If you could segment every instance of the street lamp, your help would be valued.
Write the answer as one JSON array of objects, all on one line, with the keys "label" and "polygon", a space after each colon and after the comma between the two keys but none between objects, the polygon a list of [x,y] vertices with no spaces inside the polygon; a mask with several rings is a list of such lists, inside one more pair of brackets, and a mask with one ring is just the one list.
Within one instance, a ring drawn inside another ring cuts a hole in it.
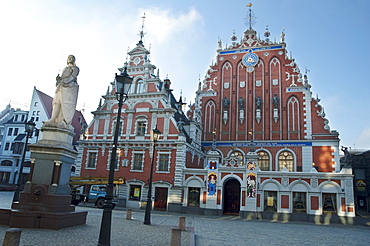
[{"label": "street lamp", "polygon": [[159,137],[161,133],[157,128],[157,125],[156,128],[151,131],[151,140],[153,143],[153,149],[151,165],[150,170],[149,184],[149,188],[147,197],[147,201],[145,213],[144,224],[149,225],[151,224],[151,217],[152,199],[151,200],[152,192],[152,181],[153,169],[155,154],[155,144]]},{"label": "street lamp", "polygon": [[117,152],[117,147],[118,137],[120,134],[120,124],[121,110],[123,103],[127,98],[133,79],[133,78],[128,76],[127,71],[127,67],[125,67],[124,71],[119,75],[116,74],[115,80],[116,84],[116,95],[118,102],[118,111],[116,124],[114,133],[113,146],[110,159],[109,170],[108,183],[106,189],[105,202],[104,200],[103,212],[100,230],[98,246],[108,246],[112,244],[110,244],[111,232],[111,223],[113,204],[112,202],[113,198],[113,191],[114,171],[116,166],[117,158],[116,160]]},{"label": "street lamp", "polygon": [[31,120],[25,123],[26,140],[25,145],[23,149],[23,153],[18,174],[18,178],[16,186],[15,191],[13,198],[13,202],[18,202],[19,200],[20,187],[22,183],[23,169],[25,158],[27,146],[29,138],[31,138],[35,129],[36,124]]}]

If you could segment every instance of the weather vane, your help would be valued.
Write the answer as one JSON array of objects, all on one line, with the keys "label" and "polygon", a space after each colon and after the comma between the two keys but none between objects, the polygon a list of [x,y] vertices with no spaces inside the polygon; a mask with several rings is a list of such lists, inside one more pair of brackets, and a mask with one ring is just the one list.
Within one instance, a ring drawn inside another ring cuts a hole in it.
[{"label": "weather vane", "polygon": [[247,27],[249,24],[249,29],[252,29],[252,26],[255,25],[255,20],[256,18],[251,8],[252,7],[252,3],[248,3],[250,4],[246,5],[246,7],[249,7],[249,13],[247,17],[245,19]]},{"label": "weather vane", "polygon": [[146,19],[145,14],[144,12],[144,15],[141,17],[142,19],[141,31],[139,33],[140,37],[140,41],[142,41],[143,38],[146,33],[144,33],[145,21],[145,17]]}]

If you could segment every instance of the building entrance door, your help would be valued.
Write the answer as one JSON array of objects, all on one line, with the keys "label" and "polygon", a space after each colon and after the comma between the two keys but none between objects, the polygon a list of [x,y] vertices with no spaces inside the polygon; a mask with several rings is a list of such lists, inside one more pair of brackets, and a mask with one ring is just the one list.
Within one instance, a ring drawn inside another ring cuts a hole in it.
[{"label": "building entrance door", "polygon": [[166,211],[167,205],[167,200],[168,188],[156,187],[155,190],[154,206],[154,210],[157,210]]},{"label": "building entrance door", "polygon": [[240,184],[236,179],[229,179],[224,185],[224,203],[223,201],[224,209],[224,214],[226,214],[239,215],[240,207],[240,195],[241,191]]}]

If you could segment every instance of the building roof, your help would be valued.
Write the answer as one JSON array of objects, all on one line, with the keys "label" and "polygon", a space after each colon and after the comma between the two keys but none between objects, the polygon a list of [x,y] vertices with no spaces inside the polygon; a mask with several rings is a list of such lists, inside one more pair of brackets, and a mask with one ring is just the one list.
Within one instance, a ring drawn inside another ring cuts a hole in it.
[{"label": "building roof", "polygon": [[[81,111],[75,109],[75,113],[71,124],[74,128],[75,135],[74,135],[72,144],[76,144],[76,143],[79,139],[82,132],[86,124],[86,121]],[[38,95],[47,115],[49,119],[50,118],[52,114],[53,104],[53,97],[50,96],[42,92],[35,87],[35,88],[34,88]]]},{"label": "building roof", "polygon": [[50,96],[36,89],[36,87],[34,87],[40,99],[43,106],[48,117],[49,118],[51,117],[52,111],[52,104],[53,98]]},{"label": "building roof", "polygon": [[14,139],[14,142],[18,141],[19,142],[23,141],[23,140],[26,136],[26,134],[24,133],[20,134]]}]

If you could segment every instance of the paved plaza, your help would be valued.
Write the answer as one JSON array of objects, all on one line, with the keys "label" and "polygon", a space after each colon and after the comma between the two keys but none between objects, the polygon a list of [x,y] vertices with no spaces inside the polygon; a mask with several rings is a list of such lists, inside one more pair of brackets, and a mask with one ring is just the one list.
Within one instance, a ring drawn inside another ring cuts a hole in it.
[{"label": "paved plaza", "polygon": [[[318,225],[311,223],[287,222],[289,223],[252,220],[248,220],[233,216],[213,216],[187,215],[152,211],[152,225],[143,225],[144,210],[133,211],[133,220],[126,220],[126,210],[118,208],[113,211],[111,244],[115,246],[126,245],[159,245],[164,246],[170,244],[171,230],[177,226],[180,216],[185,216],[187,231],[182,232],[182,245],[212,246],[219,245],[316,245],[370,245],[370,227],[362,226],[346,226],[338,224],[324,225]],[[77,211],[88,211],[87,224],[58,230],[32,229],[22,229],[21,246],[64,246],[97,245],[102,214],[102,210],[87,206],[77,206]],[[10,208],[13,192],[0,192],[0,208]],[[1,244],[8,226],[0,225],[0,242]]]}]

